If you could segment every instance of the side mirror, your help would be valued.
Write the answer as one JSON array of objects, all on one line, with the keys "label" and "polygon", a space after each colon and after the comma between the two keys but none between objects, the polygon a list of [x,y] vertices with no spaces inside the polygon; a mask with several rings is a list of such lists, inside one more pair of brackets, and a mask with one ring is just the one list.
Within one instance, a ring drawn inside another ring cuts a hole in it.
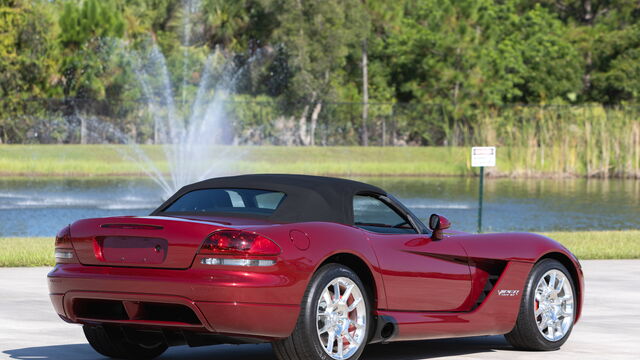
[{"label": "side mirror", "polygon": [[451,224],[449,220],[445,217],[437,214],[431,214],[429,221],[429,227],[432,231],[432,240],[441,240],[443,237],[443,230],[450,228]]}]

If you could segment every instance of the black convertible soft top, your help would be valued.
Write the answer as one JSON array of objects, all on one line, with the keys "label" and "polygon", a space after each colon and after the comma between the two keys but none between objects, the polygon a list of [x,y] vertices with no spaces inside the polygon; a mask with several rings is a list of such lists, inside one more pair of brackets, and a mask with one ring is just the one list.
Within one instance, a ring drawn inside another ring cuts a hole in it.
[{"label": "black convertible soft top", "polygon": [[241,188],[284,192],[286,196],[283,201],[274,212],[266,217],[270,221],[281,223],[322,221],[346,224],[353,224],[353,196],[357,194],[369,194],[388,195],[385,191],[377,187],[360,182],[345,179],[319,176],[280,174],[256,174],[214,178],[184,186],[150,215],[162,215],[162,211],[185,194],[195,190],[218,188]]}]

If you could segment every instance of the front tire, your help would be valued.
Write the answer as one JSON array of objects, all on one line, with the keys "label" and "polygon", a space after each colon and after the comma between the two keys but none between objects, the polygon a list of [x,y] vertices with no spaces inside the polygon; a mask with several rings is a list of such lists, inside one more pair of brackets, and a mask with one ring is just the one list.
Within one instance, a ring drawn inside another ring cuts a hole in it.
[{"label": "front tire", "polygon": [[546,351],[558,349],[566,342],[572,330],[575,319],[575,286],[569,271],[559,262],[553,259],[544,259],[535,265],[530,274],[524,291],[519,314],[514,329],[504,336],[508,342],[516,348],[523,350]]},{"label": "front tire", "polygon": [[319,269],[313,277],[302,300],[301,311],[295,328],[291,336],[285,339],[272,343],[273,350],[278,360],[357,360],[361,355],[369,338],[369,332],[371,321],[371,302],[366,288],[355,272],[349,268],[339,264],[328,264]]},{"label": "front tire", "polygon": [[166,343],[162,339],[153,340],[147,344],[137,343],[132,342],[126,339],[123,333],[116,328],[106,328],[99,326],[84,325],[83,329],[86,339],[95,351],[107,357],[119,359],[134,359],[147,360],[156,358],[166,351],[167,347]]}]

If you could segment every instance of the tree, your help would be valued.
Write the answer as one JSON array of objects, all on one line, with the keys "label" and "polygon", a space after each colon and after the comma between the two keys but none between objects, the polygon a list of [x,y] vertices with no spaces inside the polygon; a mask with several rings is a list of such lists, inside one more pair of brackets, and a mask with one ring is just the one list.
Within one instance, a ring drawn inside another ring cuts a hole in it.
[{"label": "tree", "polygon": [[589,99],[607,104],[618,104],[622,102],[633,102],[640,98],[640,24],[635,24],[620,30],[612,31],[597,35],[597,41],[599,45],[595,50],[589,95]]},{"label": "tree", "polygon": [[[507,15],[514,12],[508,5],[502,5],[499,9],[502,24],[491,37],[489,46],[485,47],[482,55],[492,59],[488,77],[498,82],[511,83],[511,89],[504,89],[499,99],[493,99],[499,103],[517,102],[522,103],[548,103],[556,100],[567,101],[575,97],[581,90],[582,59],[574,45],[565,37],[566,27],[547,10],[539,6],[525,12],[521,16]],[[491,91],[496,90],[489,84]]]},{"label": "tree", "polygon": [[129,36],[135,37],[149,32],[153,34],[170,31],[170,26],[172,22],[176,17],[178,10],[187,0],[127,0],[124,9],[125,14],[124,17]]},{"label": "tree", "polygon": [[110,55],[110,40],[114,38],[120,38],[124,35],[125,25],[122,15],[113,1],[86,0],[80,3],[66,2],[60,20],[61,31],[59,38],[65,54],[61,68],[63,87],[65,96],[70,97],[99,98],[104,97],[106,85],[101,77],[105,74],[107,68],[105,63]]},{"label": "tree", "polygon": [[523,1],[522,5],[526,7],[532,7],[539,3],[555,12],[571,28],[566,33],[583,57],[583,87],[581,100],[613,104],[629,100],[635,97],[633,88],[638,88],[639,84],[633,84],[636,73],[633,64],[634,53],[638,51],[637,38],[637,31],[635,25],[640,17],[640,2],[633,0],[543,0],[541,1]]},{"label": "tree", "polygon": [[34,126],[34,115],[39,111],[42,104],[34,102],[32,98],[53,96],[57,95],[55,85],[57,64],[59,57],[55,43],[55,38],[57,31],[53,17],[55,8],[46,1],[37,1],[16,0],[0,2],[0,102],[3,111],[0,117],[0,142],[17,141],[26,141],[26,132]]},{"label": "tree", "polygon": [[[60,20],[60,29],[59,40],[62,47],[64,56],[60,67],[62,88],[66,97],[94,100],[103,100],[109,95],[111,101],[117,100],[123,85],[113,79],[123,80],[127,77],[119,76],[123,70],[120,66],[113,66],[119,59],[113,57],[114,50],[118,48],[117,39],[122,38],[125,32],[125,25],[122,13],[113,0],[85,0],[79,3],[66,2]],[[86,143],[86,121],[85,117],[80,117],[80,133],[81,143]],[[93,105],[87,102],[78,104],[84,107]]]},{"label": "tree", "polygon": [[[304,103],[299,122],[299,130],[300,142],[305,145],[314,145],[318,117],[324,102],[336,99],[337,90],[343,80],[347,57],[352,49],[360,44],[363,37],[358,35],[363,20],[357,16],[361,14],[361,3],[356,0],[329,0],[320,2],[297,0],[275,0],[270,2],[271,12],[278,15],[279,26],[274,31],[274,41],[282,43],[289,58],[289,64],[292,74],[286,95],[292,100]],[[313,108],[309,119],[309,109]]]},{"label": "tree", "polygon": [[[401,102],[414,102],[436,104],[443,104],[447,112],[461,119],[471,108],[472,104],[482,101],[483,78],[481,52],[485,40],[481,22],[483,14],[491,9],[492,1],[479,1],[429,0],[427,1],[407,1],[403,10],[404,14],[402,21],[388,36],[386,50],[391,81],[396,91],[396,99]],[[422,120],[414,125],[415,136],[428,143],[437,143],[446,133],[448,125],[441,122],[442,118],[426,117],[422,116]],[[416,109],[413,118],[420,118],[421,109]]]}]

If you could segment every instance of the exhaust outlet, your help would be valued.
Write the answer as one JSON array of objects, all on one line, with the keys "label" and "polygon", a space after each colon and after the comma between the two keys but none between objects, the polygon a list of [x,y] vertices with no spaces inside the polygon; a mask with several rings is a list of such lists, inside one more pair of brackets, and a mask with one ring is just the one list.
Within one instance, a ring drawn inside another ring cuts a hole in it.
[{"label": "exhaust outlet", "polygon": [[375,316],[376,325],[375,330],[371,339],[369,343],[386,343],[391,341],[397,334],[398,328],[397,323],[393,317],[387,316]]}]

